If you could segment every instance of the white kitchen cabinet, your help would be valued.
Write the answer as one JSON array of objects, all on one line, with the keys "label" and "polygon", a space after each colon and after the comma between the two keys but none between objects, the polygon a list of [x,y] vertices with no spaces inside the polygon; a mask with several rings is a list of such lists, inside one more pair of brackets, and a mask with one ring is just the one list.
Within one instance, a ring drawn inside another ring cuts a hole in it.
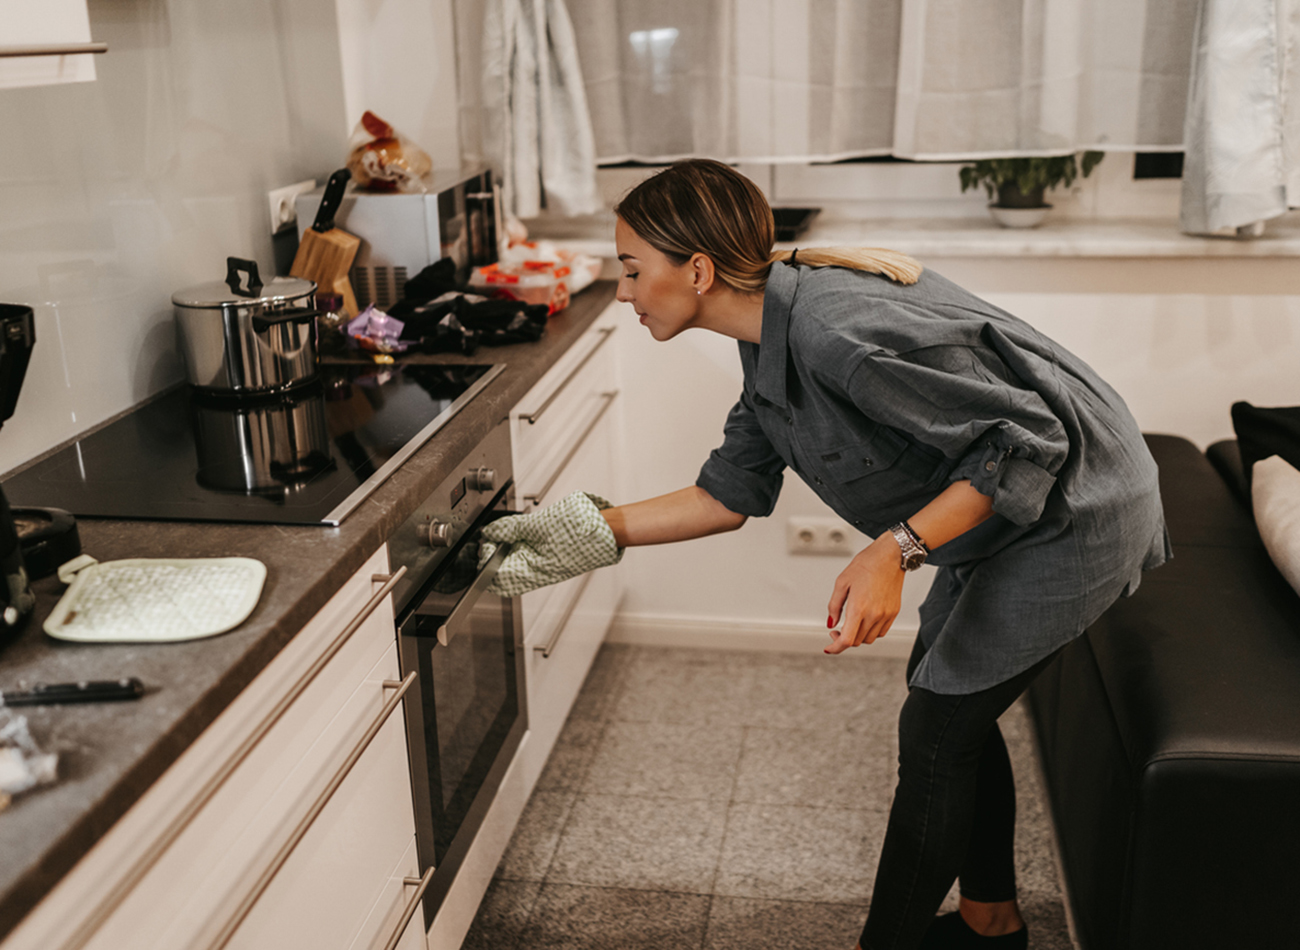
[{"label": "white kitchen cabinet", "polygon": [[231,948],[385,946],[403,922],[393,916],[392,904],[410,905],[415,896],[414,825],[391,598],[380,585],[388,564],[383,548],[344,586],[8,938],[3,950]]},{"label": "white kitchen cabinet", "polygon": [[[571,352],[530,391],[511,415],[517,495],[526,510],[552,503],[575,491],[587,491],[617,502],[622,479],[618,449],[621,413],[616,347],[608,342],[617,329],[618,306],[610,306]],[[524,784],[530,791],[540,774],[614,616],[622,590],[617,568],[605,568],[522,597],[530,740],[521,754]]]},{"label": "white kitchen cabinet", "polygon": [[[86,0],[42,0],[38,4],[27,0],[0,0],[0,49],[13,50],[41,48],[85,48],[92,42]],[[0,57],[0,89],[94,80],[96,75],[93,55],[88,52],[72,55],[33,55]]]}]

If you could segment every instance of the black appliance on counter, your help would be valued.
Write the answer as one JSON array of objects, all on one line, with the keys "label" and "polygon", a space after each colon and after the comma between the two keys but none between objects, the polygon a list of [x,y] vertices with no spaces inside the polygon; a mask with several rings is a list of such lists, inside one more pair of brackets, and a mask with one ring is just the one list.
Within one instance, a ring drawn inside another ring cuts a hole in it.
[{"label": "black appliance on counter", "polygon": [[133,519],[336,525],[494,378],[504,365],[435,366],[397,365],[385,367],[368,364],[324,364],[312,379],[288,391],[252,396],[200,392],[186,386],[171,389],[7,478],[3,490],[15,505],[58,506],[78,516]]},{"label": "black appliance on counter", "polygon": [[[36,602],[29,585],[17,528],[8,501],[0,490],[0,608],[0,636],[20,628],[30,614]],[[33,308],[22,305],[0,304],[0,426],[13,415],[35,340]]]},{"label": "black appliance on counter", "polygon": [[405,710],[410,751],[420,871],[437,868],[424,898],[426,930],[446,896],[527,728],[522,643],[523,635],[519,601],[486,591],[509,548],[502,546],[479,571],[479,528],[513,509],[514,496],[508,423],[502,421],[389,539],[390,568],[407,567],[407,573],[393,592],[402,674],[418,673],[416,684],[407,695]]}]

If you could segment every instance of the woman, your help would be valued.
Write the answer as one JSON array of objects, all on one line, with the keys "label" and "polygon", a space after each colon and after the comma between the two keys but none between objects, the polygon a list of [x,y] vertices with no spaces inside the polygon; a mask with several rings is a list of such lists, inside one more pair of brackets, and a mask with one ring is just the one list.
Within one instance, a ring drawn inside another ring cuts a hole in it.
[{"label": "woman", "polygon": [[[1016,905],[1012,847],[1015,801],[1010,763],[996,721],[1061,648],[1169,556],[1154,463],[1122,399],[1086,365],[1033,328],[894,252],[849,247],[774,253],[771,209],[753,183],[720,162],[694,160],[680,163],[640,184],[617,207],[616,241],[623,268],[617,299],[631,304],[655,340],[667,341],[688,328],[704,328],[739,340],[744,390],[725,422],[723,444],[706,460],[695,486],[619,508],[578,493],[536,515],[499,521],[484,532],[494,541],[519,541],[498,585],[513,592],[616,560],[625,546],[682,540],[734,529],[773,510],[785,467],[793,468],[836,513],[876,538],[840,573],[829,600],[830,655],[884,636],[898,614],[906,574],[927,561],[940,567],[921,611],[921,628],[907,670],[909,693],[900,713],[900,773],[860,948],[1026,947],[1027,930]],[[960,911],[934,915],[955,879],[960,879]]]}]

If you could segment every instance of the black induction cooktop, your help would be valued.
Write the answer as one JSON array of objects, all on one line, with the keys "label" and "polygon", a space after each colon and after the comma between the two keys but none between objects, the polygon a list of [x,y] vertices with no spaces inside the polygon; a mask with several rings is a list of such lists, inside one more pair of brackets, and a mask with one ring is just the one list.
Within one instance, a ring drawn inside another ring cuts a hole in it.
[{"label": "black induction cooktop", "polygon": [[500,372],[504,366],[460,366],[333,364],[323,366],[317,379],[288,393],[241,399],[202,393],[187,386],[167,392],[4,481],[3,490],[12,506],[61,507],[80,517],[135,519],[336,525]]}]

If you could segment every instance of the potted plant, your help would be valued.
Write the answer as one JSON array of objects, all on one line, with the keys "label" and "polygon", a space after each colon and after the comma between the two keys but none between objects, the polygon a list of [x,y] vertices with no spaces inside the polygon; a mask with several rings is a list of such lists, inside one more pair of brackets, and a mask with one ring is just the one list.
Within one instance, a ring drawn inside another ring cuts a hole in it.
[{"label": "potted plant", "polygon": [[1043,201],[1046,189],[1070,185],[1080,176],[1086,178],[1105,156],[1101,151],[1084,151],[1080,162],[1075,154],[1050,157],[1029,157],[980,160],[960,168],[960,178],[963,192],[982,185],[992,200],[989,212],[1004,227],[1033,227],[1040,224],[1051,206]]}]

